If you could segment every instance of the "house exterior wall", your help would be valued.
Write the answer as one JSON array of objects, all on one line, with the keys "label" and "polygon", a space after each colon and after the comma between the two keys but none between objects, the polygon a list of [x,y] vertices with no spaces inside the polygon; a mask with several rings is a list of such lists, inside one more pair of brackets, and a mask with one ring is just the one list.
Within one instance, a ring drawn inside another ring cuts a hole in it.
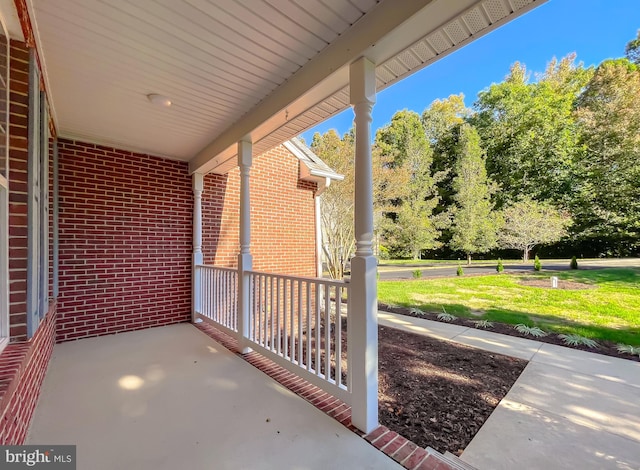
[{"label": "house exterior wall", "polygon": [[[254,158],[250,174],[251,202],[251,252],[253,256],[253,268],[257,270],[290,275],[316,277],[315,193],[317,184],[299,180],[299,160],[282,145]],[[206,264],[236,268],[239,249],[239,201],[240,179],[239,168],[235,169],[226,175],[211,174],[205,177],[202,199],[203,223],[203,251]]]},{"label": "house exterior wall", "polygon": [[58,342],[188,321],[191,309],[191,270],[193,197],[187,163],[75,141],[59,139],[60,282]]},{"label": "house exterior wall", "polygon": [[29,51],[24,43],[11,40],[10,45],[10,80],[9,214],[9,244],[10,342],[0,355],[0,445],[23,444],[38,399],[42,382],[47,369],[55,338],[57,307],[55,302],[50,303],[48,312],[33,338],[27,341],[26,328],[27,252],[28,247],[27,222],[28,91],[28,73]]}]

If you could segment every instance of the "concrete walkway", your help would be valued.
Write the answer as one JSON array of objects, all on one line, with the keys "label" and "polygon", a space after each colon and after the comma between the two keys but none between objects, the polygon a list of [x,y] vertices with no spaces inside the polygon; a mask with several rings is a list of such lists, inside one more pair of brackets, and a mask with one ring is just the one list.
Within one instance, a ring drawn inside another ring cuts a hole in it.
[{"label": "concrete walkway", "polygon": [[463,453],[461,459],[480,470],[500,470],[611,469],[640,470],[640,363],[480,330],[383,312],[379,312],[379,324],[420,334],[453,341],[486,350],[528,360],[529,363],[520,377]]},{"label": "concrete walkway", "polygon": [[73,444],[77,446],[78,469],[104,470],[131,469],[143,470],[206,469],[389,469],[402,468],[391,459],[348,429],[217,343],[190,324],[180,324],[56,345],[30,429],[26,444]]}]

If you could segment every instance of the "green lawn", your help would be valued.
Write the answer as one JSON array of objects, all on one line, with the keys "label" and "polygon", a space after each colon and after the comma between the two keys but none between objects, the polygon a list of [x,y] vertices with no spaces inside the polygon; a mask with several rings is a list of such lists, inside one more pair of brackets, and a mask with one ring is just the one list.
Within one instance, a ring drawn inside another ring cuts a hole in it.
[{"label": "green lawn", "polygon": [[[640,345],[640,268],[606,268],[608,269],[568,271],[557,274],[559,278],[592,285],[596,288],[585,290],[565,290],[526,286],[520,283],[520,279],[533,277],[520,275],[498,275],[439,279],[418,281],[379,281],[378,294],[380,302],[392,305],[415,307],[426,311],[441,312],[443,305],[447,312],[460,316],[514,324],[522,323],[538,326],[546,331],[573,333],[595,339],[603,339],[631,345]],[[550,274],[535,274],[536,278],[549,280]]]}]

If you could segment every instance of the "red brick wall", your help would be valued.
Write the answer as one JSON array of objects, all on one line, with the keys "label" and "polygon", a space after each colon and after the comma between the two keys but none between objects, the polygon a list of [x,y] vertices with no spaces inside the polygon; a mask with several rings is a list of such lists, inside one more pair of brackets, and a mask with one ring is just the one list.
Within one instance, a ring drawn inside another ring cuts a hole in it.
[{"label": "red brick wall", "polygon": [[41,387],[49,362],[54,345],[56,326],[56,305],[52,302],[48,313],[31,340],[27,342],[12,343],[7,346],[0,357],[0,445],[19,445],[24,443],[31,419],[37,403]]},{"label": "red brick wall", "polygon": [[9,264],[10,296],[10,333],[11,341],[26,341],[26,296],[27,262],[27,152],[28,146],[27,137],[28,115],[28,70],[29,52],[24,44],[12,40],[10,51],[10,108],[9,191]]},{"label": "red brick wall", "polygon": [[9,195],[9,255],[10,307],[10,342],[0,355],[0,444],[20,444],[24,442],[27,430],[40,393],[40,389],[52,351],[56,327],[56,304],[51,302],[48,314],[31,340],[26,342],[27,219],[28,89],[28,69],[29,53],[25,44],[11,40],[10,56],[10,102]]},{"label": "red brick wall", "polygon": [[59,139],[60,240],[60,285],[58,335],[59,341],[95,336],[175,323],[190,320],[191,305],[192,199],[191,179],[186,163],[85,143]]},{"label": "red brick wall", "polygon": [[[304,276],[316,276],[315,223],[315,207],[314,196],[317,184],[299,181],[299,160],[282,145],[254,158],[251,170],[251,249],[254,269],[277,273]],[[237,167],[226,176],[208,175],[205,179],[203,198],[203,249],[206,263],[221,266],[236,267],[239,248],[239,171]]]}]

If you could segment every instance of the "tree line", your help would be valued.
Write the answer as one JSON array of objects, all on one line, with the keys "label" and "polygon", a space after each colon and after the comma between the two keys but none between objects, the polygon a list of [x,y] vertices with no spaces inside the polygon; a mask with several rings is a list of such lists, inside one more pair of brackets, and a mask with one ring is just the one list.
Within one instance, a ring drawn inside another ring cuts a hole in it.
[{"label": "tree line", "polygon": [[[640,247],[640,31],[637,38],[627,44],[625,58],[605,60],[594,68],[576,62],[575,54],[550,62],[543,74],[532,75],[522,63],[514,63],[504,80],[480,92],[474,104],[468,108],[462,94],[435,101],[420,114],[407,109],[396,113],[389,124],[377,130],[373,147],[376,240],[380,257],[461,256],[468,257],[503,249],[519,249],[525,261],[533,248],[544,246],[545,255],[612,256],[637,255]],[[330,186],[322,197],[325,252],[337,271],[352,251],[354,130],[341,137],[332,130],[314,136],[310,148],[345,178],[344,182]]]}]

